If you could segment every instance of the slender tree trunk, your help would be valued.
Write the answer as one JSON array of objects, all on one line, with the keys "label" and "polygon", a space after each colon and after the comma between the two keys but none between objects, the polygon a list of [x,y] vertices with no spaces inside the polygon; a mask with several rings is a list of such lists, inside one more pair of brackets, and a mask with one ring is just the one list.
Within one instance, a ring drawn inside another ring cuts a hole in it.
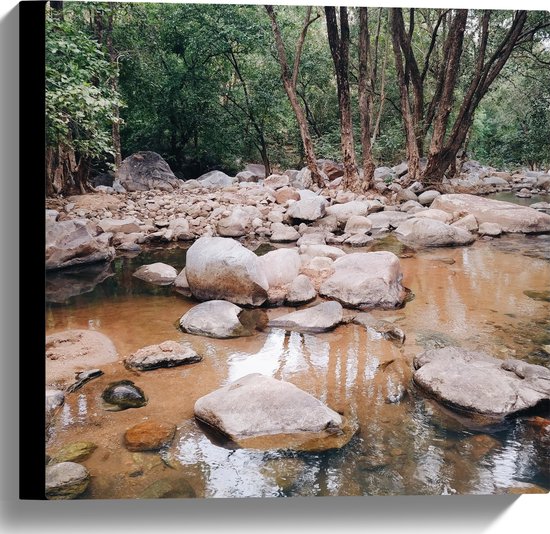
[{"label": "slender tree trunk", "polygon": [[302,31],[296,45],[296,50],[292,74],[290,72],[285,49],[280,30],[278,26],[274,9],[272,5],[266,5],[265,8],[270,18],[278,56],[278,60],[281,68],[283,84],[298,123],[302,140],[306,162],[307,166],[311,173],[312,180],[320,187],[324,187],[324,180],[318,168],[312,141],[310,134],[306,116],[299,103],[296,88],[301,53],[309,25],[319,17],[311,18],[311,14],[312,8],[308,6]]},{"label": "slender tree trunk", "polygon": [[355,155],[351,109],[349,78],[349,27],[347,7],[340,7],[340,34],[339,34],[335,7],[325,7],[328,37],[330,47],[336,74],[340,121],[341,143],[344,171],[343,185],[345,189],[356,190],[362,190],[358,175]]},{"label": "slender tree trunk", "polygon": [[368,9],[365,7],[359,7],[360,20],[359,35],[359,107],[361,122],[361,139],[363,162],[363,189],[367,190],[371,187],[374,174],[375,165],[372,154],[371,141],[371,111],[373,107],[372,102],[372,86],[370,92],[367,87],[368,81],[368,69],[370,42],[368,26]]},{"label": "slender tree trunk", "polygon": [[[114,73],[110,81],[111,87],[113,91],[118,92],[118,79],[119,75],[118,60],[118,55],[114,47],[113,40],[113,23],[115,7],[115,4],[111,4],[110,9],[107,27],[106,38],[106,42],[111,64],[114,70]],[[118,104],[114,104],[113,109],[112,137],[114,152],[114,157],[115,169],[118,170],[122,163],[120,127],[120,112]]]},{"label": "slender tree trunk", "polygon": [[402,21],[401,10],[391,8],[391,25],[392,43],[394,52],[398,83],[400,91],[400,98],[401,108],[406,138],[406,142],[409,180],[416,181],[419,176],[419,153],[414,123],[409,100],[409,93],[405,78],[405,74],[400,35],[401,30],[400,20]]}]

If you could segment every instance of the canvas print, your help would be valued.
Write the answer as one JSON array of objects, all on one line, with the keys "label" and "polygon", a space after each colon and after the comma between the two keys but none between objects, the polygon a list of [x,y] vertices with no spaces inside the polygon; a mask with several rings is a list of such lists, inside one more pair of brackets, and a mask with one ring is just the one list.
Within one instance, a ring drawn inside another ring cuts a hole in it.
[{"label": "canvas print", "polygon": [[547,493],[550,489],[550,139],[550,13],[541,11],[426,8],[49,1],[45,3],[46,207],[45,293],[46,499],[122,499]]}]

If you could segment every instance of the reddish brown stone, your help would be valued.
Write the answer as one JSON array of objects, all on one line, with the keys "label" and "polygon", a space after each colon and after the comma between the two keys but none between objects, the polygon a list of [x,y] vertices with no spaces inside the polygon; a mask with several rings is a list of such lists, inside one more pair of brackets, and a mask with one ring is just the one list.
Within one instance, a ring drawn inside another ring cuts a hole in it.
[{"label": "reddish brown stone", "polygon": [[169,444],[173,439],[176,429],[176,425],[150,421],[146,421],[130,428],[125,432],[124,439],[124,443],[127,449],[134,452],[142,451],[155,450],[159,449]]},{"label": "reddish brown stone", "polygon": [[277,204],[284,204],[290,200],[300,200],[300,195],[296,189],[288,187],[283,187],[277,191],[276,196],[276,200]]}]

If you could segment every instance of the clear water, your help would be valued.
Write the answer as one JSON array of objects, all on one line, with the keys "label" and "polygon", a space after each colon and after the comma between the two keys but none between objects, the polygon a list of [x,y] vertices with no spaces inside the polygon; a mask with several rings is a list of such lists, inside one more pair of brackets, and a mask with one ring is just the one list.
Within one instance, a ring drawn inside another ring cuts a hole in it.
[{"label": "clear water", "polygon": [[[50,432],[47,449],[51,455],[66,443],[91,440],[99,447],[84,463],[92,474],[92,483],[82,498],[136,498],[155,481],[174,485],[183,478],[190,483],[198,497],[291,496],[393,494],[469,494],[526,491],[534,485],[550,490],[548,449],[542,446],[540,421],[526,417],[483,429],[446,411],[417,391],[411,381],[413,357],[424,349],[451,344],[486,351],[499,358],[514,357],[550,367],[550,359],[541,347],[550,343],[550,303],[524,294],[550,287],[550,265],[545,255],[548,241],[540,237],[509,236],[499,240],[479,241],[470,247],[426,250],[412,254],[390,239],[375,246],[400,253],[405,285],[416,295],[403,309],[371,312],[374,317],[394,322],[406,333],[405,343],[399,347],[372,331],[353,324],[342,325],[331,333],[312,335],[267,330],[247,339],[217,340],[184,334],[177,329],[177,320],[195,303],[166,289],[148,285],[130,276],[139,265],[160,260],[181,269],[185,262],[185,248],[160,249],[115,260],[106,273],[101,268],[83,269],[76,273],[48,276],[47,285],[52,289],[46,309],[48,334],[70,328],[92,328],[112,338],[121,360],[139,348],[169,339],[189,341],[203,357],[203,361],[189,366],[141,373],[130,372],[119,362],[102,367],[104,374],[69,396]],[[237,448],[206,431],[193,420],[193,402],[213,390],[253,371],[291,382],[359,422],[359,431],[344,448],[320,453]],[[130,453],[123,445],[124,430],[147,419],[177,424],[178,431],[171,447],[158,453]],[[150,398],[144,408],[113,412],[102,410],[100,394],[109,382],[124,379],[133,380]],[[399,403],[386,402],[401,386],[408,392]],[[285,313],[288,309],[267,309],[270,318]]]}]

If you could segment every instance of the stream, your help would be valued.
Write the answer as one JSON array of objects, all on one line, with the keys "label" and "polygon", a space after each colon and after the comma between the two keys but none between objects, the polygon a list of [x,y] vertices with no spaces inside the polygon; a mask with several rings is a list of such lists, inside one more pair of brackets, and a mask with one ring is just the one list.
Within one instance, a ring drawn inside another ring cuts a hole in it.
[{"label": "stream", "polygon": [[[177,327],[179,318],[195,303],[165,287],[151,286],[131,276],[140,265],[160,261],[181,269],[185,264],[186,248],[172,246],[149,250],[134,257],[117,257],[112,263],[46,276],[46,334],[74,328],[95,329],[113,340],[121,360],[141,347],[168,340],[187,341],[204,357],[202,362],[186,366],[140,373],[129,371],[120,362],[102,366],[104,374],[66,397],[66,402],[50,430],[45,448],[50,455],[72,441],[92,441],[98,448],[84,463],[93,478],[82,499],[140,498],[157,488],[160,496],[185,496],[177,488],[190,485],[197,497],[234,497],[429,494],[480,494],[522,491],[535,486],[550,490],[549,457],[536,438],[537,429],[528,416],[489,427],[478,427],[438,406],[412,385],[412,357],[426,349],[454,345],[487,352],[502,359],[511,357],[550,367],[550,355],[542,347],[550,344],[550,317],[547,290],[550,286],[550,236],[507,235],[495,240],[477,240],[472,246],[411,251],[390,237],[368,248],[347,251],[390,250],[400,256],[405,285],[415,296],[402,309],[369,312],[377,319],[393,322],[407,334],[401,347],[362,325],[345,324],[330,333],[310,335],[267,329],[251,337],[221,340],[183,334]],[[359,422],[359,431],[343,449],[320,452],[240,449],[198,426],[193,417],[193,405],[199,397],[254,371],[290,382]],[[178,429],[172,446],[160,452],[131,453],[123,447],[124,430],[147,419],[175,424]],[[110,382],[129,378],[147,393],[149,401],[145,407],[116,412],[104,411],[100,400],[101,392]],[[289,308],[268,308],[269,318],[289,312]]]}]

